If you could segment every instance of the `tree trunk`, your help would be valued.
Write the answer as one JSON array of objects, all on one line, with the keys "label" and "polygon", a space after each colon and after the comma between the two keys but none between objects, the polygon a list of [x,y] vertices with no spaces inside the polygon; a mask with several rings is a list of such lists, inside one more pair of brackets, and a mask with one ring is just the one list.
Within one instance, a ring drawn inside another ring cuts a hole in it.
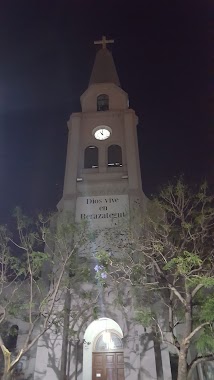
[{"label": "tree trunk", "polygon": [[192,330],[192,302],[191,295],[187,286],[186,287],[186,296],[185,317],[185,324],[184,337],[182,343],[181,341],[180,349],[178,365],[178,375],[177,380],[187,380],[188,370],[187,357],[189,346],[189,341],[186,339],[190,334]]},{"label": "tree trunk", "polygon": [[178,373],[177,380],[187,380],[188,369],[187,366],[187,361],[188,345],[182,344],[180,348],[180,351],[178,365]]},{"label": "tree trunk", "polygon": [[4,367],[3,365],[4,370],[3,374],[1,378],[1,380],[10,380],[12,376],[12,370],[10,370],[11,364],[11,353],[6,347],[4,344],[2,339],[0,335],[0,348],[1,348],[4,360]]},{"label": "tree trunk", "polygon": [[63,333],[62,348],[61,365],[61,369],[60,380],[66,380],[67,376],[67,369],[68,349],[68,345],[69,325],[70,311],[71,297],[70,290],[69,287],[66,293],[65,299],[64,314]]}]

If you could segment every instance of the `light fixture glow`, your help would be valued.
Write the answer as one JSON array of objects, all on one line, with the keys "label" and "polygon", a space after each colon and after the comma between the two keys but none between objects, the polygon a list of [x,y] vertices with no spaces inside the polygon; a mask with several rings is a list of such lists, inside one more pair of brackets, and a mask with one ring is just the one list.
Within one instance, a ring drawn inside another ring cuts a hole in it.
[{"label": "light fixture glow", "polygon": [[103,338],[104,344],[105,342],[108,346],[111,340],[111,336],[109,332],[107,331],[106,330],[103,334]]},{"label": "light fixture glow", "polygon": [[108,350],[115,349],[115,345],[111,338],[111,333],[107,331],[106,331],[104,332],[103,333],[103,340],[106,345],[106,347]]}]

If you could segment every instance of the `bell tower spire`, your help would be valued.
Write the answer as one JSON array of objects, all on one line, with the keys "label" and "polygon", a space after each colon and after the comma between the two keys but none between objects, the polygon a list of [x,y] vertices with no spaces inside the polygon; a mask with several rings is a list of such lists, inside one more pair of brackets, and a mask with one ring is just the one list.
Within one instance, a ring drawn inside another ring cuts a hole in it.
[{"label": "bell tower spire", "polygon": [[120,87],[120,83],[116,68],[114,62],[111,52],[107,49],[106,45],[109,44],[113,44],[114,40],[110,39],[110,40],[106,39],[106,36],[102,36],[102,40],[94,41],[95,46],[96,45],[102,45],[102,48],[98,50],[95,60],[90,79],[89,84],[89,86],[93,84],[106,83],[111,83],[115,84],[119,87]]},{"label": "bell tower spire", "polygon": [[[102,216],[104,225],[109,226],[112,218],[107,216],[112,215],[111,206],[107,207],[104,201],[116,196],[118,208],[118,219],[131,208],[135,199],[142,197],[142,188],[136,127],[138,119],[134,111],[129,108],[128,95],[121,87],[112,55],[106,46],[114,41],[103,36],[101,40],[93,42],[100,47],[96,55],[89,86],[80,97],[82,112],[72,114],[68,123],[69,134],[63,197],[59,205],[59,209],[70,210],[76,214],[76,220],[94,218],[92,223],[98,222],[95,217],[86,215],[96,215],[107,209],[107,214]],[[94,206],[103,201],[103,209],[99,209],[94,211]],[[117,209],[113,202],[113,210]]]}]

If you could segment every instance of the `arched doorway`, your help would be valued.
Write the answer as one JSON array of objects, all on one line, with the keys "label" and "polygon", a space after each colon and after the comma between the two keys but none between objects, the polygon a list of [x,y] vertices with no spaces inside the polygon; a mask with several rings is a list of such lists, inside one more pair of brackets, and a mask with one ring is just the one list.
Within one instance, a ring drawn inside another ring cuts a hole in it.
[{"label": "arched doorway", "polygon": [[107,318],[100,318],[89,325],[84,335],[83,364],[83,380],[124,380],[124,360],[122,339],[123,335],[121,328],[114,320]]},{"label": "arched doorway", "polygon": [[95,342],[94,347],[92,359],[92,380],[98,380],[96,379],[105,380],[124,380],[124,363],[123,346],[122,341],[119,335],[114,331],[108,330],[104,330],[98,337]]}]

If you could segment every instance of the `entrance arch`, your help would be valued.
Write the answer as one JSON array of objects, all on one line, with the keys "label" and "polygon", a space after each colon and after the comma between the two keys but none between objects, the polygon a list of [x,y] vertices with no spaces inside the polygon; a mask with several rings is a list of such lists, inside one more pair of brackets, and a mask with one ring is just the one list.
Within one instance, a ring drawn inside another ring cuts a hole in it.
[{"label": "entrance arch", "polygon": [[121,328],[114,320],[107,318],[100,318],[89,325],[85,332],[84,337],[83,362],[83,380],[123,380],[124,378],[122,341],[123,335]]}]

